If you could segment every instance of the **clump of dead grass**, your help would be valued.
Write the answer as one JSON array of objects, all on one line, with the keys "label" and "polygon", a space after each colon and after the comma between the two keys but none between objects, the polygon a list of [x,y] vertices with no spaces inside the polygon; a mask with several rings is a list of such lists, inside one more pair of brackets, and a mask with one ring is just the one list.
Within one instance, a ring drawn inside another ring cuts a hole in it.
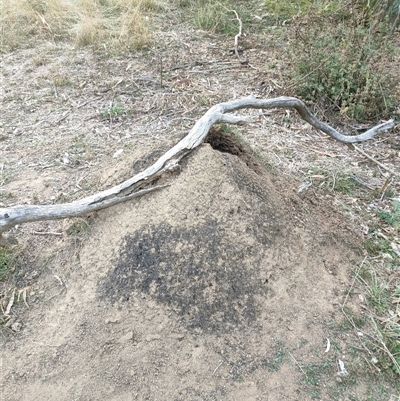
[{"label": "clump of dead grass", "polygon": [[104,46],[115,49],[136,49],[145,47],[151,40],[149,15],[153,12],[161,10],[164,5],[160,0],[27,0],[3,0],[2,9],[0,18],[1,28],[1,50],[5,51],[15,48],[27,46],[37,38],[55,41],[62,40],[70,40],[78,45],[83,46],[91,45],[97,47]]}]

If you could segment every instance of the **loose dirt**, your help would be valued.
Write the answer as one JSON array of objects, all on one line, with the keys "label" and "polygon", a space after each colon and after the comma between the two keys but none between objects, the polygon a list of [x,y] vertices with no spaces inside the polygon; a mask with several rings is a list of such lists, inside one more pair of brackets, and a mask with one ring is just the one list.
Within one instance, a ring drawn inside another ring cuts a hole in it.
[{"label": "loose dirt", "polygon": [[[314,354],[325,350],[328,324],[338,318],[336,306],[340,303],[343,290],[348,283],[347,268],[358,259],[345,243],[345,235],[337,227],[332,231],[328,222],[305,201],[290,193],[285,182],[275,177],[271,179],[266,171],[257,174],[236,156],[215,151],[207,143],[186,160],[179,175],[169,186],[154,194],[98,213],[90,227],[90,232],[79,253],[79,266],[61,276],[68,288],[46,303],[40,302],[32,308],[21,332],[5,344],[3,364],[5,384],[4,395],[6,400],[92,400],[99,399],[122,400],[226,400],[288,399],[309,399],[302,389],[303,374],[288,355],[305,363],[313,362]],[[334,358],[330,356],[332,381],[335,382],[336,368]]]},{"label": "loose dirt", "polygon": [[[312,190],[332,172],[333,176],[344,166],[357,174],[376,175],[376,167],[344,146],[327,140],[289,112],[243,111],[259,120],[243,129],[242,136],[258,151],[258,155],[220,127],[201,147],[186,158],[179,173],[169,179],[170,185],[152,194],[73,221],[32,223],[14,229],[12,233],[24,246],[24,256],[12,282],[2,288],[3,303],[8,300],[12,289],[27,289],[28,309],[21,300],[13,306],[12,322],[18,325],[2,329],[2,401],[155,400],[329,400],[350,382],[357,367],[345,346],[347,333],[337,328],[344,319],[340,308],[352,283],[350,272],[364,259],[360,247],[362,227],[336,207],[342,202],[329,193],[322,197]],[[168,27],[156,37],[160,48],[122,56],[105,55],[60,44],[48,44],[4,55],[2,69],[4,77],[3,132],[0,137],[1,205],[66,202],[111,186],[148,166],[188,131],[199,116],[213,104],[252,93],[261,96],[279,96],[279,70],[283,67],[271,35],[263,35],[263,42],[246,44],[250,66],[241,66],[228,50],[233,41],[177,26],[172,36]],[[396,151],[390,140],[379,144],[389,166],[396,170]],[[368,379],[351,388],[351,399],[363,399]],[[361,301],[351,294],[345,302],[359,314]],[[350,380],[337,375],[339,358],[350,373]],[[300,184],[312,183],[310,191],[297,195]],[[372,144],[363,149],[379,152]],[[161,84],[160,56],[164,70]]]}]

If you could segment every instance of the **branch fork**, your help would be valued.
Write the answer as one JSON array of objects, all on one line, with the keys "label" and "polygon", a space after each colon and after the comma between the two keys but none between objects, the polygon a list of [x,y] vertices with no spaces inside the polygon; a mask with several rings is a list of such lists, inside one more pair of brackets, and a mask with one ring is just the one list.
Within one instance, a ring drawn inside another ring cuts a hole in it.
[{"label": "branch fork", "polygon": [[52,205],[19,205],[10,207],[0,208],[0,245],[4,242],[3,233],[18,224],[37,221],[63,219],[87,214],[149,193],[163,188],[169,184],[162,184],[155,185],[155,181],[180,168],[179,163],[182,159],[202,143],[213,125],[218,123],[241,124],[251,121],[251,119],[230,113],[244,108],[267,109],[281,108],[288,109],[295,109],[303,119],[315,128],[323,132],[338,141],[345,143],[354,143],[369,140],[377,133],[391,128],[395,125],[393,120],[380,124],[359,135],[351,136],[342,134],[312,115],[302,101],[293,97],[281,97],[270,99],[257,99],[252,96],[247,97],[214,105],[197,121],[186,137],[185,137],[156,161],[153,165],[118,185],[85,198],[68,203]]}]

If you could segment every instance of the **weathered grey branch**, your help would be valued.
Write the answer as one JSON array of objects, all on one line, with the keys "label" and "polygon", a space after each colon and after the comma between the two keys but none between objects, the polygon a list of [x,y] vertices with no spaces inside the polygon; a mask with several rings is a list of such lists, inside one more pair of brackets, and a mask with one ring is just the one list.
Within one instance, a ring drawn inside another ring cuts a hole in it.
[{"label": "weathered grey branch", "polygon": [[239,24],[239,31],[237,35],[235,35],[234,44],[234,51],[238,59],[241,64],[248,64],[248,60],[244,59],[241,59],[240,55],[239,54],[239,40],[242,36],[243,35],[242,30],[242,22],[238,14],[235,10],[231,10],[227,9],[229,11],[234,13]]},{"label": "weathered grey branch", "polygon": [[394,124],[393,120],[378,125],[359,135],[351,136],[341,134],[327,124],[316,119],[308,110],[303,102],[296,98],[288,97],[282,97],[271,99],[257,99],[252,96],[218,104],[210,108],[196,123],[187,136],[157,160],[153,165],[117,186],[93,195],[70,203],[53,205],[22,205],[4,208],[0,208],[0,237],[7,230],[18,224],[36,221],[60,219],[74,217],[105,208],[164,187],[165,185],[152,186],[153,182],[166,173],[176,169],[180,160],[203,142],[210,129],[214,124],[223,122],[233,124],[246,123],[249,119],[235,115],[225,114],[244,108],[268,109],[275,108],[294,108],[302,118],[314,127],[341,142],[350,143],[365,141],[373,137],[378,132],[392,128]]}]

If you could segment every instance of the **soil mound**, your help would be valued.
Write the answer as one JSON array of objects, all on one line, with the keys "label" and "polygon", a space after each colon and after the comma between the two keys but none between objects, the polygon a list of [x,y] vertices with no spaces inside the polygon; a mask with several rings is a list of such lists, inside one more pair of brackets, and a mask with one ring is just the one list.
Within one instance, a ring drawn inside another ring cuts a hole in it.
[{"label": "soil mound", "polygon": [[335,317],[335,304],[340,299],[342,286],[347,284],[346,267],[355,259],[338,227],[332,232],[328,219],[295,195],[286,182],[267,173],[240,148],[238,152],[247,155],[244,161],[227,149],[223,154],[206,143],[185,160],[180,175],[171,179],[170,186],[129,203],[122,204],[99,213],[92,226],[90,235],[79,254],[80,266],[70,271],[67,292],[30,312],[23,331],[5,345],[4,376],[5,400],[104,400],[117,401],[150,400],[311,400],[302,384],[303,374],[287,353],[299,360],[311,362],[310,355],[319,349],[323,354],[327,326]]}]

